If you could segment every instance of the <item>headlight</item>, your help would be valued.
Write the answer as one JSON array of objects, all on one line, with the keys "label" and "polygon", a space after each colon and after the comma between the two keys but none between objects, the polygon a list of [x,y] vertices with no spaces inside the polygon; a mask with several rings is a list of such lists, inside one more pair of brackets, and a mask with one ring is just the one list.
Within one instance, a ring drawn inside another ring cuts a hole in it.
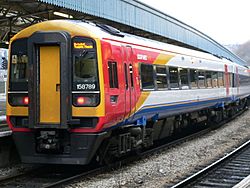
[{"label": "headlight", "polygon": [[100,101],[99,99],[100,95],[98,94],[73,94],[73,100],[72,98],[73,104],[74,106],[81,107],[94,107],[98,105]]},{"label": "headlight", "polygon": [[29,99],[27,95],[29,94],[26,93],[9,93],[8,96],[8,101],[10,105],[15,106],[28,106],[29,102]]}]

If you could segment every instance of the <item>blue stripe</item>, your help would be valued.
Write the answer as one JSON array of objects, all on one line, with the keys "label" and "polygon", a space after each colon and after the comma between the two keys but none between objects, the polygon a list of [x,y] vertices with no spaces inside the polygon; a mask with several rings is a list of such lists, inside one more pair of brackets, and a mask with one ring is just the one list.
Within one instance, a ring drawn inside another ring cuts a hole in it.
[{"label": "blue stripe", "polygon": [[[234,102],[235,99],[240,97],[241,96],[233,97],[234,99],[233,101],[231,95],[230,97],[213,99],[198,101],[194,102],[194,100],[176,102],[167,103],[165,104],[153,105],[149,105],[144,107],[138,111],[133,115],[124,121],[106,129],[104,130],[111,129],[127,124],[135,124],[137,120],[142,118],[143,116],[147,118],[145,119],[150,119],[156,116],[160,118],[160,119],[164,117],[171,116],[184,113],[187,113],[207,108],[216,108],[224,105],[224,103],[233,102]],[[178,104],[181,103],[183,104]]]}]

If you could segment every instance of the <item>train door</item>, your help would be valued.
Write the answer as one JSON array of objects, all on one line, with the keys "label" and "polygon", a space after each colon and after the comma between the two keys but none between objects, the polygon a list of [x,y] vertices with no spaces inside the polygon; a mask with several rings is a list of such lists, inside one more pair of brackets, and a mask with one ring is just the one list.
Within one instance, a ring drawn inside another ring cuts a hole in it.
[{"label": "train door", "polygon": [[40,56],[39,54],[40,75],[39,73],[40,86],[39,91],[40,89],[39,113],[40,111],[39,117],[40,115],[39,122],[41,124],[48,123],[55,124],[59,124],[60,122],[60,47],[58,46],[42,46],[38,49]]},{"label": "train door", "polygon": [[124,46],[125,56],[124,63],[125,89],[125,112],[126,116],[128,116],[132,115],[135,111],[135,102],[136,96],[134,79],[134,75],[133,56],[133,51],[131,47],[130,46],[126,46],[125,48]]},{"label": "train door", "polygon": [[29,122],[30,128],[67,128],[67,124],[71,119],[72,114],[71,109],[70,85],[71,81],[71,74],[70,46],[70,38],[66,33],[54,32],[48,32],[44,33],[36,33],[31,36],[28,42],[28,50],[30,70],[29,83],[28,90],[29,88]]}]

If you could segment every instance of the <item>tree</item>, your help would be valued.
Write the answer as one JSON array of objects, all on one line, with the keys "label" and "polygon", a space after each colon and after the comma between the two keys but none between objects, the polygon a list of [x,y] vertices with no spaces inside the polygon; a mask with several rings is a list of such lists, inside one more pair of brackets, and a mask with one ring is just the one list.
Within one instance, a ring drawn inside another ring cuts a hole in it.
[{"label": "tree", "polygon": [[243,44],[239,45],[239,47],[234,51],[236,54],[237,55],[241,58],[246,61],[249,66],[250,64],[250,41],[247,42]]}]

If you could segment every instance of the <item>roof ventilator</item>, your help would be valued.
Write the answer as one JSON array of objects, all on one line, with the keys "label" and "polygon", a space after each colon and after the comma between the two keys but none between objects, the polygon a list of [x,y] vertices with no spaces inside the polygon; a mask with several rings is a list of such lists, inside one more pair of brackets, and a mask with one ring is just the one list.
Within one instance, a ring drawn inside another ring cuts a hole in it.
[{"label": "roof ventilator", "polygon": [[121,37],[122,37],[126,36],[120,32],[121,31],[111,26],[104,24],[96,24],[96,25],[105,31],[113,35]]}]

